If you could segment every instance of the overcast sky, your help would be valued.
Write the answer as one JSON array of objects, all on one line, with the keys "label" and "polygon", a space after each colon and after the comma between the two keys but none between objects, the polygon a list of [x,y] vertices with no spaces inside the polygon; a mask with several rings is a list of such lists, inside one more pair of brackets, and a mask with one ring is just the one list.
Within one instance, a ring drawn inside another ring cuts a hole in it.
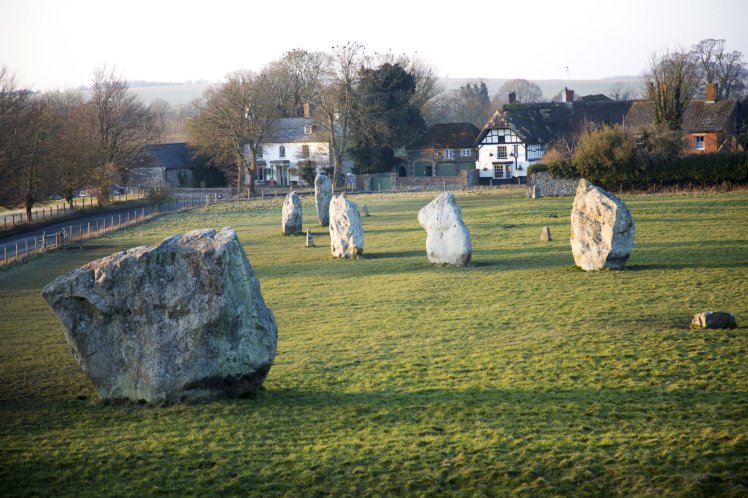
[{"label": "overcast sky", "polygon": [[474,1],[342,0],[269,0],[255,1],[205,0],[0,0],[0,62],[16,73],[21,83],[39,91],[88,84],[95,68],[107,64],[128,80],[173,81],[201,80],[218,81],[229,72],[239,69],[257,69],[293,48],[328,51],[331,46],[352,41],[360,42],[370,53],[388,51],[419,56],[433,66],[441,77],[565,79],[568,66],[570,79],[592,79],[641,73],[650,52],[668,47],[687,47],[705,38],[726,38],[728,48],[748,54],[748,0],[725,0],[509,1],[495,0]]}]

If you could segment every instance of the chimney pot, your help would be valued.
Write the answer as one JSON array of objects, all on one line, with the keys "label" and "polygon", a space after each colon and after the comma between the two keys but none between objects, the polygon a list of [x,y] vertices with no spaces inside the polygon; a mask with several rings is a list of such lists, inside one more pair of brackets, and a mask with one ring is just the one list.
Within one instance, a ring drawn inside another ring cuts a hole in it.
[{"label": "chimney pot", "polygon": [[570,103],[574,101],[574,91],[573,89],[571,90],[566,87],[564,89],[564,102]]},{"label": "chimney pot", "polygon": [[514,92],[510,92],[508,96],[509,104],[513,104],[516,103],[516,93]]}]

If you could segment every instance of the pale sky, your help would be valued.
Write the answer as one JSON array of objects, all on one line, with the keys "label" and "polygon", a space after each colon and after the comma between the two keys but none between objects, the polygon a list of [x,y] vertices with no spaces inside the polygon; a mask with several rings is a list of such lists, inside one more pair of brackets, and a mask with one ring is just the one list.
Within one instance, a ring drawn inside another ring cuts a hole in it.
[{"label": "pale sky", "polygon": [[203,80],[219,81],[229,72],[240,69],[256,70],[293,48],[327,51],[334,45],[354,41],[364,45],[369,53],[389,51],[419,56],[433,66],[441,77],[463,78],[567,79],[566,66],[571,79],[592,79],[640,73],[652,51],[665,48],[688,47],[704,38],[726,38],[728,50],[741,50],[748,58],[748,0],[600,0],[518,1],[490,0],[473,1],[343,0],[208,0],[0,0],[0,63],[16,73],[19,82],[38,91],[89,84],[95,68],[107,64],[128,80],[171,81]]}]

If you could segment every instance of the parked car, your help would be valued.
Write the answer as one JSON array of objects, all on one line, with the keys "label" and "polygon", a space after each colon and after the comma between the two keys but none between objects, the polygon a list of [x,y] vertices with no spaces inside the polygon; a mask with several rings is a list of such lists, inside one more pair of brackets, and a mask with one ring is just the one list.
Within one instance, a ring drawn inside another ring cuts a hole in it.
[{"label": "parked car", "polygon": [[49,196],[49,199],[54,200],[60,200],[64,197],[58,194],[54,193]]},{"label": "parked car", "polygon": [[126,187],[121,186],[116,184],[114,184],[110,187],[109,191],[109,195],[124,195],[126,192]]}]

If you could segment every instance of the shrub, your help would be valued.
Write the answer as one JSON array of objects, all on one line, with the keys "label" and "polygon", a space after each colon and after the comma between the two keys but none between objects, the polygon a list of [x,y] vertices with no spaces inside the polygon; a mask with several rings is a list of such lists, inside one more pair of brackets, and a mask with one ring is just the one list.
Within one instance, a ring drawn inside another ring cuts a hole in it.
[{"label": "shrub", "polygon": [[151,203],[159,207],[163,204],[172,200],[171,192],[169,188],[162,185],[156,185],[148,188],[146,195],[147,200]]},{"label": "shrub", "polygon": [[567,158],[563,158],[548,164],[548,171],[553,178],[572,178],[579,177],[580,173],[574,165],[571,159]]},{"label": "shrub", "polygon": [[572,161],[573,165],[581,175],[593,182],[605,185],[628,185],[637,180],[637,160],[635,143],[632,137],[626,134],[620,126],[614,125],[586,132],[581,135],[575,149]]},{"label": "shrub", "polygon": [[541,172],[547,172],[549,168],[546,164],[542,163],[535,163],[530,165],[527,169],[527,174],[530,175],[534,173]]}]

